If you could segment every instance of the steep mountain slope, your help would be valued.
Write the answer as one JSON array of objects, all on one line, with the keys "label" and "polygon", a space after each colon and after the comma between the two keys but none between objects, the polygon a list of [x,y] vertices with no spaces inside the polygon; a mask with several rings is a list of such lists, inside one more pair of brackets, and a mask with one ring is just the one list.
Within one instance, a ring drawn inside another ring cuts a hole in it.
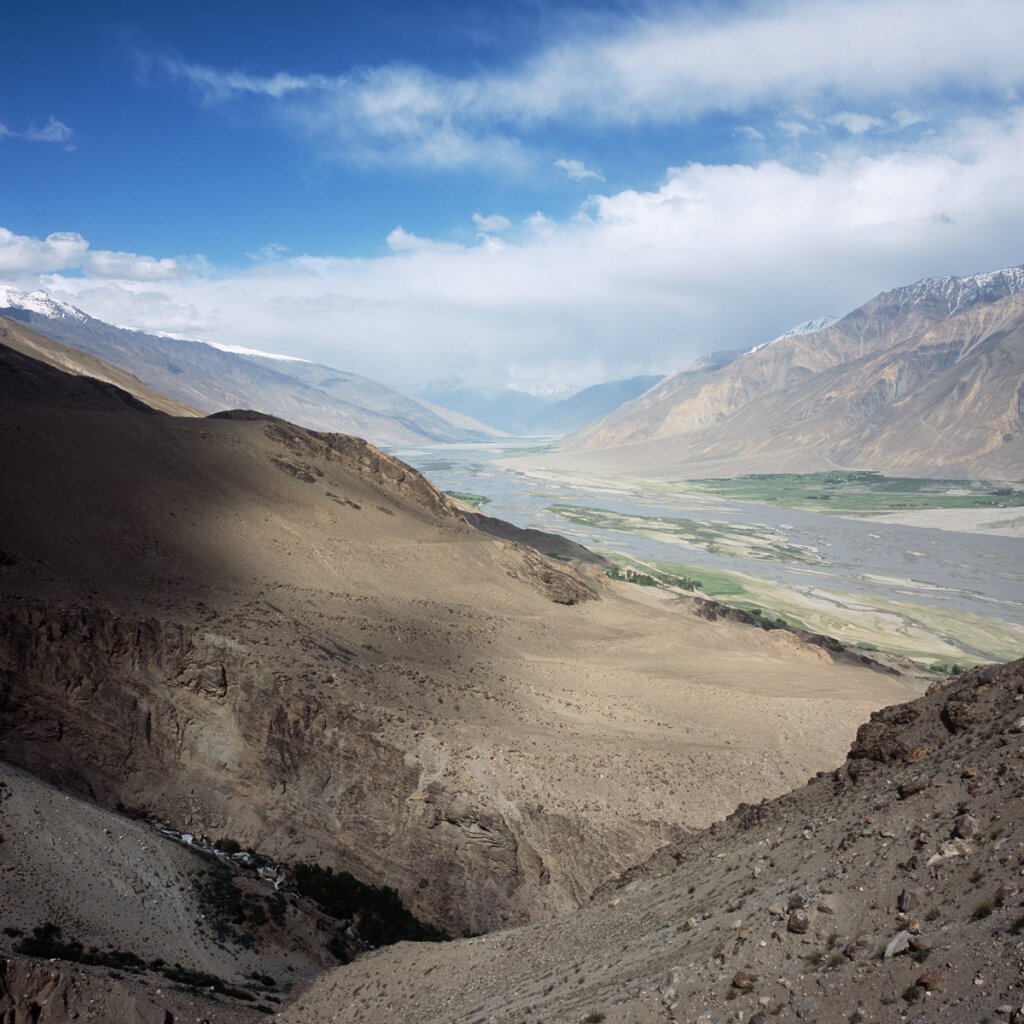
[{"label": "steep mountain slope", "polygon": [[918,682],[855,652],[711,615],[688,600],[660,602],[625,585],[614,586],[473,529],[447,499],[415,472],[355,437],[318,434],[252,413],[205,419],[172,418],[139,412],[116,395],[51,397],[53,369],[39,365],[36,387],[26,386],[25,357],[12,353],[17,372],[0,369],[0,463],[7,490],[0,506],[0,756],[104,804],[146,807],[179,828],[229,836],[283,860],[313,859],[396,888],[415,913],[456,933],[545,918],[577,905],[615,874],[743,800],[773,794],[840,758],[856,725],[873,708],[917,693]]},{"label": "steep mountain slope", "polygon": [[109,325],[41,292],[28,294],[0,287],[0,314],[40,333],[124,369],[165,395],[208,412],[234,408],[256,408],[314,429],[354,433],[382,444],[393,444],[469,440],[494,436],[498,431],[434,406],[429,406],[368,378],[299,360],[271,358],[226,351],[204,343],[146,334]]},{"label": "steep mountain slope", "polygon": [[[175,416],[204,416],[204,412],[185,403],[170,398],[148,387],[130,373],[97,358],[38,334],[16,321],[0,316],[0,343],[7,348],[45,363],[67,374],[91,378],[120,388],[150,408]],[[60,387],[59,378],[52,378],[50,385]]]},{"label": "steep mountain slope", "polygon": [[971,277],[932,279],[879,296],[822,331],[780,339],[723,365],[698,365],[671,376],[639,399],[562,441],[563,462],[691,476],[760,471],[807,471],[840,466],[926,475],[975,475],[1017,478],[1024,463],[1024,423],[1020,406],[1024,377],[1024,310],[1019,293],[1024,285],[1024,267]]},{"label": "steep mountain slope", "polygon": [[405,945],[381,951],[318,979],[286,1005],[281,1021],[398,1022],[560,1021],[618,1024],[814,1021],[824,1024],[908,1020],[929,1024],[945,1021],[1024,1021],[1022,859],[1024,847],[1024,661],[966,672],[943,691],[875,715],[862,727],[844,765],[778,800],[741,808],[727,820],[660,851],[648,864],[623,876],[570,918],[434,947]]},{"label": "steep mountain slope", "polygon": [[[339,962],[328,946],[338,939],[339,923],[316,910],[308,901],[285,894],[234,859],[212,853],[162,833],[148,823],[105,810],[39,781],[29,774],[0,762],[0,834],[3,838],[3,947],[35,949],[51,970],[50,955],[88,961],[88,948],[105,953],[107,961],[96,966],[149,973],[149,1001],[194,1018],[223,1012],[232,1002],[272,1010],[292,984],[323,972]],[[0,967],[0,1016],[3,1020],[3,994],[11,982],[9,964],[6,987]],[[26,981],[20,979],[14,986],[25,995]],[[153,1009],[151,1020],[165,1019]],[[170,988],[164,1000],[153,998]]]}]

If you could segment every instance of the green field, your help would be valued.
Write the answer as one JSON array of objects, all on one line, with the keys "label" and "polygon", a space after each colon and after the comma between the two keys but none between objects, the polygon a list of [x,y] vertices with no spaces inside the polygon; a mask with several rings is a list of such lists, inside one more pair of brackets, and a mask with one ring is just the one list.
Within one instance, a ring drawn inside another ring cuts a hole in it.
[{"label": "green field", "polygon": [[1024,507],[1024,490],[983,481],[921,479],[904,477],[887,477],[870,471],[832,471],[807,474],[753,474],[731,479],[707,479],[670,482],[668,489],[741,501],[749,501],[821,512],[876,512],[942,509]]},{"label": "green field", "polygon": [[[1024,649],[1024,627],[997,618],[951,611],[916,602],[850,594],[818,586],[800,591],[741,573],[674,563],[628,558],[620,554],[610,556],[617,565],[616,579],[645,575],[654,584],[679,594],[694,588],[697,596],[704,596],[747,611],[759,618],[765,628],[785,626],[831,636],[864,650],[878,649],[900,654],[920,664],[939,671],[1019,657]],[[689,585],[681,588],[673,582],[682,578]]]},{"label": "green field", "polygon": [[710,553],[815,565],[823,564],[820,555],[808,548],[789,544],[784,533],[759,525],[750,525],[721,522],[703,522],[687,518],[630,514],[579,505],[553,504],[547,509],[577,525],[619,531],[675,543],[700,546]]},{"label": "green field", "polygon": [[445,495],[460,501],[477,509],[490,502],[490,498],[486,496],[468,492],[456,491],[445,491]]}]

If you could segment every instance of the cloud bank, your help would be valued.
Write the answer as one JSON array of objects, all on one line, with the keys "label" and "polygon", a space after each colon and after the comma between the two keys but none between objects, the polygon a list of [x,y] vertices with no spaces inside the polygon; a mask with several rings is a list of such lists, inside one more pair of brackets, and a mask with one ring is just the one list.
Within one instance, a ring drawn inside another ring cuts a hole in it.
[{"label": "cloud bank", "polygon": [[[858,135],[893,124],[895,97],[920,96],[937,117],[956,108],[964,95],[999,103],[1018,94],[1024,82],[1019,40],[1024,37],[1024,6],[1013,0],[838,0],[792,1],[772,4],[745,4],[720,10],[708,7],[668,10],[658,17],[617,20],[603,32],[592,31],[555,42],[509,69],[456,77],[404,62],[350,69],[345,74],[296,76],[282,72],[262,77],[173,58],[161,61],[165,74],[187,85],[204,104],[215,106],[247,99],[264,103],[275,122],[312,142],[322,153],[348,161],[450,168],[464,166],[523,168],[544,145],[540,137],[546,127],[571,124],[582,130],[693,122],[709,114],[752,115],[754,130],[798,131],[831,125]],[[578,161],[558,160],[571,178]]]},{"label": "cloud bank", "polygon": [[[454,192],[469,174],[530,175],[537,185],[518,212],[476,198],[447,236],[412,222],[395,223],[371,256],[306,255],[272,237],[249,244],[234,265],[212,265],[199,253],[173,257],[95,250],[72,229],[37,239],[0,229],[0,275],[19,287],[44,287],[105,320],[317,360],[408,387],[449,374],[489,384],[584,386],[602,379],[678,369],[704,351],[756,345],[809,318],[847,312],[879,291],[932,275],[966,274],[1024,262],[1024,63],[1019,59],[1024,7],[1018,0],[833,0],[671,8],[562,36],[496,70],[476,65],[462,77],[410,63],[351,68],[341,74],[256,74],[164,58],[161,66],[173,89],[186,88],[212,112],[243,103],[263,132],[287,135],[298,150],[377,169],[410,175],[450,173]],[[639,184],[623,158],[634,144],[672,155]],[[694,158],[710,133],[714,156]],[[495,197],[517,195],[507,184]]]},{"label": "cloud bank", "polygon": [[[81,236],[67,232],[36,240],[0,231],[0,272],[16,284],[29,278],[102,319],[314,359],[407,386],[449,373],[482,381],[533,386],[556,377],[576,387],[615,376],[676,369],[707,350],[755,345],[810,317],[849,311],[879,291],[933,274],[970,273],[1023,262],[1024,214],[1024,113],[1024,106],[997,118],[964,118],[907,146],[877,155],[837,151],[802,169],[771,159],[755,165],[692,164],[669,170],[658,188],[594,194],[561,222],[540,213],[514,224],[498,213],[468,217],[480,233],[476,245],[426,238],[397,226],[387,238],[388,254],[359,260],[287,254],[272,243],[243,267],[209,267],[202,262],[93,251]],[[486,233],[501,228],[501,241]]]}]

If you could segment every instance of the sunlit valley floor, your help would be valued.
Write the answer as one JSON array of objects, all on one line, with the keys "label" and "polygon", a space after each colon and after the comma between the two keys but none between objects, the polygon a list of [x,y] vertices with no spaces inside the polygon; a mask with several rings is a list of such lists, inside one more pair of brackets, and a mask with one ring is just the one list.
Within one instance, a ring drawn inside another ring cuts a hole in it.
[{"label": "sunlit valley floor", "polygon": [[562,468],[533,440],[517,448],[486,445],[401,450],[401,456],[427,473],[444,489],[473,501],[482,511],[533,528],[561,533],[605,555],[621,569],[621,576],[666,589],[700,594],[752,612],[770,626],[785,624],[833,636],[864,650],[891,650],[940,671],[1015,658],[1024,647],[1024,596],[1019,585],[1024,560],[1024,492],[1005,485],[963,481],[894,479],[866,472],[745,477],[741,479],[668,481],[585,473]]}]

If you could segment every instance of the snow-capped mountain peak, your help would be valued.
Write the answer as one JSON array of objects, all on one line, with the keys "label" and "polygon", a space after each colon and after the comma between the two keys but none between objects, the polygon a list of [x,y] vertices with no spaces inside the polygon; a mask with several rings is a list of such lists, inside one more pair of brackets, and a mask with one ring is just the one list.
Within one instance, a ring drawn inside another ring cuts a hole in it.
[{"label": "snow-capped mountain peak", "polygon": [[1015,266],[964,277],[946,276],[924,279],[889,294],[898,299],[900,307],[914,305],[923,301],[938,299],[947,302],[949,318],[981,302],[990,302],[1024,290],[1024,266]]},{"label": "snow-capped mountain peak", "polygon": [[793,337],[814,333],[825,329],[836,323],[841,318],[836,316],[824,316],[808,320],[791,328],[770,341],[758,344],[744,351],[742,355],[751,355],[780,341]]},{"label": "snow-capped mountain peak", "polygon": [[56,300],[45,291],[39,290],[30,293],[17,290],[12,287],[0,285],[0,309],[19,309],[56,319],[65,318],[83,322],[89,319],[88,315],[70,304]]}]

